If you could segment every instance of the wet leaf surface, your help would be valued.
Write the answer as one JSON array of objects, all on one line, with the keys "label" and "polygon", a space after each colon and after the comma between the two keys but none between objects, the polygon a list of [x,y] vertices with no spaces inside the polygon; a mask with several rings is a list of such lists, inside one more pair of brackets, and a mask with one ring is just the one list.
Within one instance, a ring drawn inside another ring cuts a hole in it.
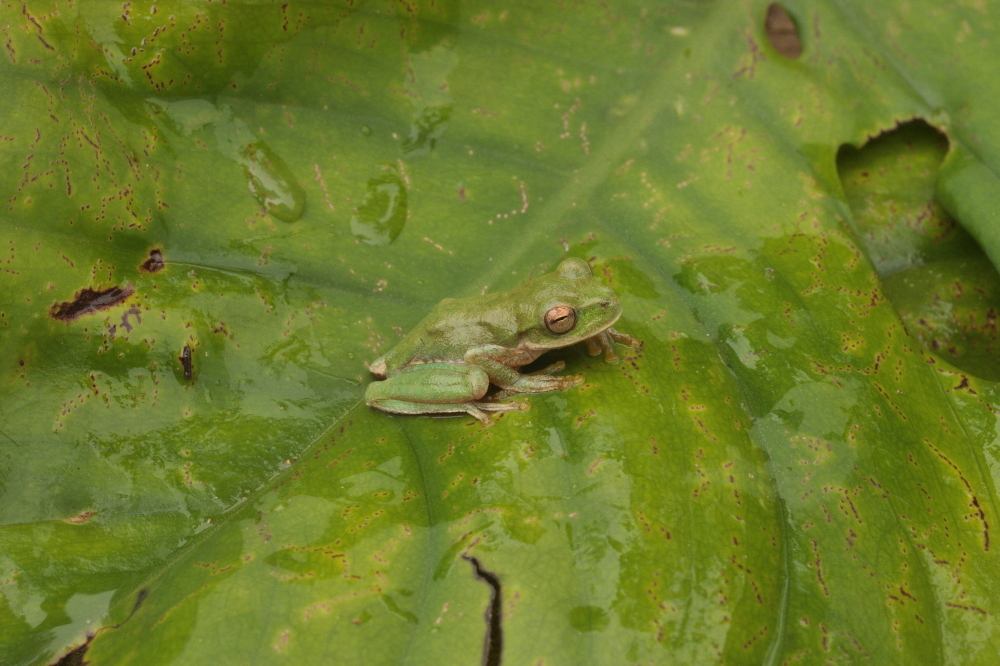
[{"label": "wet leaf surface", "polygon": [[[447,663],[519,664],[724,663],[992,664],[1000,644],[997,545],[998,396],[994,316],[1000,244],[995,15],[986,4],[795,2],[778,22],[769,3],[629,3],[522,6],[466,3],[56,3],[0,3],[3,20],[0,267],[0,663],[46,665],[69,653],[92,664]],[[572,347],[543,357],[587,378],[572,390],[528,396],[531,411],[508,413],[487,429],[470,418],[395,417],[364,407],[365,364],[386,351],[441,299],[505,290],[551,269],[565,256],[585,257],[621,297],[624,315],[616,327],[646,342],[613,366]],[[776,51],[794,33],[801,55]]]}]

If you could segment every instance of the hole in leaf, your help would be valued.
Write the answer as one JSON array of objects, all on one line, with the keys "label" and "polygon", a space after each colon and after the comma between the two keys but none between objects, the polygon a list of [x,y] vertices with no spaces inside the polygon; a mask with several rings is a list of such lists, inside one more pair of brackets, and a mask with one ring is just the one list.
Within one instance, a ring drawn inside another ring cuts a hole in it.
[{"label": "hole in leaf", "polygon": [[183,371],[184,380],[191,380],[193,376],[193,370],[192,351],[190,345],[185,345],[178,359],[182,365]]},{"label": "hole in leaf", "polygon": [[838,170],[853,217],[851,226],[882,280],[883,290],[900,315],[910,334],[936,355],[969,374],[991,380],[1000,380],[1000,333],[996,324],[1000,313],[1000,275],[978,243],[935,199],[935,182],[949,146],[946,136],[922,120],[913,120],[872,139],[862,147],[842,146],[837,157]]},{"label": "hole in leaf", "polygon": [[798,29],[793,19],[779,3],[771,3],[768,7],[765,22],[765,32],[773,48],[782,55],[789,58],[799,58],[802,54],[802,46]]},{"label": "hole in leaf", "polygon": [[150,251],[148,259],[140,266],[140,270],[150,273],[157,273],[165,267],[165,262],[161,250],[157,249],[154,249]]}]

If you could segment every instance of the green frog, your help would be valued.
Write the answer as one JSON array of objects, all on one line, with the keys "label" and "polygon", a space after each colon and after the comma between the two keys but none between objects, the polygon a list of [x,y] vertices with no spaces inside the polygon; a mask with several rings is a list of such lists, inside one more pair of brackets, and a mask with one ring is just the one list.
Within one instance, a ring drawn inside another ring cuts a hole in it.
[{"label": "green frog", "polygon": [[[594,276],[589,264],[578,258],[567,258],[553,271],[509,291],[459,299],[445,298],[390,351],[367,367],[378,380],[368,386],[364,397],[368,405],[387,412],[405,414],[469,413],[487,426],[495,419],[490,413],[529,409],[527,402],[498,402],[513,395],[568,389],[583,382],[583,375],[553,376],[566,367],[562,360],[536,373],[522,374],[517,369],[533,362],[546,351],[584,342],[592,356],[604,352],[605,362],[617,363],[614,341],[637,349],[643,342],[612,328],[622,311],[615,293]],[[484,400],[491,383],[502,389]]]}]

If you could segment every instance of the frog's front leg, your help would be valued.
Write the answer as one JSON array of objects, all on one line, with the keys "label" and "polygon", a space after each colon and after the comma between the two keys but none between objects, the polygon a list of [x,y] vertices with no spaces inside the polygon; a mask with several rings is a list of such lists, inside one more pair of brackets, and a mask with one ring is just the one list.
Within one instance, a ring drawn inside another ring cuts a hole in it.
[{"label": "frog's front leg", "polygon": [[[483,369],[491,382],[505,390],[500,393],[505,397],[517,393],[533,393],[568,389],[581,383],[585,380],[582,375],[554,376],[546,373],[525,375],[519,372],[516,367],[532,362],[538,354],[529,350],[511,349],[496,345],[485,345],[468,350],[465,355],[465,360],[471,365],[477,366]],[[556,364],[545,370],[556,370],[566,366]]]},{"label": "frog's front leg", "polygon": [[609,328],[604,331],[584,341],[588,348],[588,352],[592,357],[604,352],[605,362],[610,363],[617,363],[619,359],[614,349],[615,342],[627,345],[632,348],[640,348],[644,342],[626,334],[616,331],[612,328]]},{"label": "frog's front leg", "polygon": [[527,405],[519,403],[478,403],[489,387],[489,378],[485,370],[476,366],[457,363],[427,363],[408,366],[394,373],[387,380],[372,382],[367,388],[365,394],[366,404],[383,411],[404,414],[428,414],[466,412],[488,425],[492,419],[485,411],[509,411],[526,409]]}]

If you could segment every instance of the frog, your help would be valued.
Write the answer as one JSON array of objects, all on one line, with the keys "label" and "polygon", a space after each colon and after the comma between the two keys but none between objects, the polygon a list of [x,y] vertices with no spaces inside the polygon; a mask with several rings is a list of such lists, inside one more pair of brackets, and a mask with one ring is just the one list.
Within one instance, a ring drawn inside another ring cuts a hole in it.
[{"label": "frog", "polygon": [[[534,373],[521,373],[518,369],[537,360],[543,353],[583,342],[592,357],[604,352],[604,361],[616,364],[615,342],[639,349],[644,342],[612,328],[623,312],[615,292],[596,277],[587,261],[573,257],[562,260],[554,270],[510,290],[463,298],[445,298],[386,354],[367,365],[375,380],[365,390],[366,405],[393,414],[424,415],[467,413],[488,427],[504,412],[530,409],[528,401],[500,402],[516,395],[569,389],[584,382],[583,374],[554,375],[566,367],[562,360]],[[498,392],[487,397],[490,384],[500,387]]]}]

